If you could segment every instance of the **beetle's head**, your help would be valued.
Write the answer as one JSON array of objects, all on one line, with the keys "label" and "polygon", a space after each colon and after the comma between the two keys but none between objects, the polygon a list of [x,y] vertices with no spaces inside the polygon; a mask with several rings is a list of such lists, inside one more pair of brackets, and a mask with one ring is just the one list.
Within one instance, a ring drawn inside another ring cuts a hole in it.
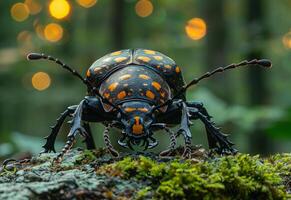
[{"label": "beetle's head", "polygon": [[[121,111],[118,115],[118,120],[121,124],[124,135],[124,140],[127,139],[132,144],[140,144],[141,141],[144,140],[145,145],[149,145],[149,143],[147,143],[147,139],[151,137],[152,133],[150,130],[150,128],[154,121],[154,116],[152,112],[152,106],[149,104],[145,102],[135,101],[129,101],[131,102],[126,102],[121,105]],[[126,146],[122,144],[121,143],[123,142],[119,141],[119,145]],[[127,142],[127,146],[129,146]]]}]

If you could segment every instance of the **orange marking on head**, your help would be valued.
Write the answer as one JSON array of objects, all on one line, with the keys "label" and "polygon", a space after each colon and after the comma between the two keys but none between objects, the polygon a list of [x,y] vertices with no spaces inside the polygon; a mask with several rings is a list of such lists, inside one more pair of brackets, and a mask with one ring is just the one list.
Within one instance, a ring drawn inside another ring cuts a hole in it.
[{"label": "orange marking on head", "polygon": [[164,99],[165,95],[165,92],[160,92],[160,94]]},{"label": "orange marking on head", "polygon": [[163,57],[161,56],[154,56],[153,55],[154,59],[159,60],[157,61],[163,60]]},{"label": "orange marking on head", "polygon": [[110,84],[108,88],[111,92],[115,90],[118,85],[118,82],[113,82],[115,83]]},{"label": "orange marking on head", "polygon": [[160,65],[155,66],[159,69],[160,67]]},{"label": "orange marking on head", "polygon": [[170,69],[172,68],[171,65],[165,65],[165,68]]},{"label": "orange marking on head", "polygon": [[127,95],[125,91],[122,91],[118,93],[117,97],[118,99],[122,99],[126,97],[126,95]]},{"label": "orange marking on head", "polygon": [[140,78],[146,80],[150,79],[150,77],[144,74],[140,74],[139,77]]},{"label": "orange marking on head", "polygon": [[152,82],[152,86],[155,87],[156,90],[157,88],[158,92],[161,88],[161,85],[157,82],[153,81],[155,82]]},{"label": "orange marking on head", "polygon": [[176,73],[180,73],[180,71],[181,71],[179,67],[177,66],[175,69]]},{"label": "orange marking on head", "polygon": [[143,125],[140,124],[140,117],[136,116],[133,118],[135,119],[135,123],[132,127],[132,132],[135,134],[141,134],[143,131]]},{"label": "orange marking on head", "polygon": [[126,75],[122,75],[122,76],[118,78],[121,80],[126,80],[132,77],[131,76],[130,74],[124,74]]},{"label": "orange marking on head", "polygon": [[132,112],[136,110],[136,108],[134,108],[128,107],[123,110],[126,112]]},{"label": "orange marking on head", "polygon": [[152,91],[148,90],[146,92],[146,96],[151,99],[154,99],[155,97],[155,95]]},{"label": "orange marking on head", "polygon": [[121,51],[117,51],[110,54],[112,56],[116,56],[121,54],[123,52]]},{"label": "orange marking on head", "polygon": [[87,70],[87,74],[86,72],[87,77],[90,77],[91,73],[90,70]]},{"label": "orange marking on head", "polygon": [[148,54],[154,55],[156,52],[152,50],[144,50],[145,53]]},{"label": "orange marking on head", "polygon": [[114,59],[114,61],[119,62],[121,62],[127,59],[127,57],[118,57]]},{"label": "orange marking on head", "polygon": [[142,61],[145,62],[149,62],[151,59],[148,57],[144,56],[140,56],[138,57],[137,58],[137,59]]},{"label": "orange marking on head", "polygon": [[139,108],[136,110],[143,112],[148,112],[148,109],[146,108]]}]

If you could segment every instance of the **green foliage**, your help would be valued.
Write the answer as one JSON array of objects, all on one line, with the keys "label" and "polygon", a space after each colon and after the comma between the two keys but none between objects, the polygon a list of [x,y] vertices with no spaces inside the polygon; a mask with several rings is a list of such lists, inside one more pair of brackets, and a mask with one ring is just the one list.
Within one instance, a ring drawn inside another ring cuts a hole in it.
[{"label": "green foliage", "polygon": [[228,156],[211,159],[205,162],[193,163],[189,161],[174,160],[169,162],[158,162],[142,156],[137,159],[133,159],[128,157],[118,162],[100,167],[96,173],[106,174],[112,176],[118,176],[126,179],[130,179],[134,178],[141,181],[145,181],[149,186],[138,192],[137,198],[140,199],[147,196],[151,190],[155,199],[287,199],[288,197],[284,183],[284,179],[290,177],[291,165],[290,167],[291,158],[291,154],[276,155],[264,160],[258,156],[252,156],[244,154],[240,154],[236,156]]}]

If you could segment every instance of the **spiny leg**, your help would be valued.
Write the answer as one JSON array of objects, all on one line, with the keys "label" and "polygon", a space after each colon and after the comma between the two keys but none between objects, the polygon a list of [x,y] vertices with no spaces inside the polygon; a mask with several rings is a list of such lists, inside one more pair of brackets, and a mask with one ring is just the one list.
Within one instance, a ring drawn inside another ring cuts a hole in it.
[{"label": "spiny leg", "polygon": [[96,148],[93,137],[91,129],[89,123],[85,122],[83,125],[84,128],[87,134],[85,137],[85,140],[84,141],[86,144],[87,149],[92,150],[92,149],[96,149]]},{"label": "spiny leg", "polygon": [[107,124],[105,127],[103,134],[104,142],[107,149],[114,157],[119,157],[119,153],[116,151],[111,143],[109,136],[109,130],[112,126],[112,124]]},{"label": "spiny leg", "polygon": [[164,127],[164,129],[170,136],[170,146],[168,147],[169,148],[163,151],[158,155],[162,156],[167,156],[171,155],[174,150],[177,143],[176,138],[176,133],[171,130],[170,128],[166,127]]},{"label": "spiny leg", "polygon": [[196,113],[192,113],[198,117],[204,124],[206,129],[211,137],[215,142],[213,142],[211,143],[212,147],[217,153],[224,154],[233,154],[237,153],[237,150],[231,147],[234,145],[231,141],[229,141],[227,137],[229,135],[223,134],[220,130],[220,128],[216,127],[215,123],[208,119],[207,116],[202,113],[198,111],[194,112]]},{"label": "spiny leg", "polygon": [[[190,109],[192,113],[197,111],[196,109],[204,115],[205,115],[208,120],[211,121],[212,117],[213,116],[210,116],[203,104],[204,103],[198,102],[186,102],[187,105]],[[216,142],[217,142],[211,133],[209,129],[206,128],[207,137],[209,149],[215,149],[217,146]],[[192,114],[191,119],[194,119]],[[193,112],[193,108],[195,108],[194,110]],[[196,118],[194,118],[195,119],[197,119],[197,116]],[[212,122],[213,124],[215,123],[213,122]],[[195,117],[195,114],[194,116]]]},{"label": "spiny leg", "polygon": [[85,137],[89,134],[87,132],[86,134],[85,128],[81,125],[82,119],[81,121],[82,116],[84,100],[82,100],[75,110],[74,114],[73,115],[73,119],[68,123],[72,124],[70,131],[67,138],[68,138],[66,144],[62,150],[54,160],[54,161],[58,163],[61,162],[61,161],[63,157],[72,147],[74,143],[76,136],[78,133],[83,136]]},{"label": "spiny leg", "polygon": [[66,109],[63,113],[62,112],[60,116],[57,120],[57,123],[53,126],[51,126],[52,131],[51,132],[48,136],[45,137],[46,141],[46,142],[42,147],[45,149],[40,153],[45,153],[52,152],[50,151],[56,152],[54,146],[57,135],[60,129],[66,118],[74,112],[77,107],[77,105],[73,106],[71,106]]}]

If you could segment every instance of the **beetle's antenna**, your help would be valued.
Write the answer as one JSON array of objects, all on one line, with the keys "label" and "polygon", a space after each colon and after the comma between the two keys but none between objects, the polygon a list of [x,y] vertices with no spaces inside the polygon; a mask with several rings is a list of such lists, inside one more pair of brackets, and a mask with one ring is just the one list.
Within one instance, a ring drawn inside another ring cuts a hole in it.
[{"label": "beetle's antenna", "polygon": [[48,59],[46,60],[54,61],[56,63],[60,65],[65,69],[71,72],[73,75],[78,77],[83,83],[89,87],[91,87],[88,82],[88,81],[83,78],[77,71],[73,69],[69,66],[64,63],[58,59],[48,55],[46,55],[42,53],[41,54],[39,53],[30,53],[27,55],[27,59],[30,60]]},{"label": "beetle's antenna", "polygon": [[73,75],[77,77],[89,88],[99,97],[100,97],[102,101],[108,104],[118,110],[122,112],[120,108],[112,103],[102,96],[99,92],[89,81],[85,79],[75,70],[58,59],[48,55],[46,55],[42,53],[30,53],[27,55],[27,59],[30,60],[35,60],[44,59],[48,60],[53,61],[58,64],[60,65],[65,69],[72,73]]},{"label": "beetle's antenna", "polygon": [[176,98],[183,94],[189,87],[198,83],[202,80],[208,78],[217,73],[220,73],[230,69],[233,69],[241,66],[254,65],[258,65],[262,67],[268,68],[272,67],[272,62],[266,59],[256,60],[258,59],[254,59],[250,61],[245,60],[240,62],[241,63],[233,63],[224,67],[219,67],[214,70],[210,72],[207,72],[198,78],[193,79],[191,82],[184,86],[183,87],[180,91],[176,92],[178,93],[170,99],[168,100],[164,103],[154,108],[153,111],[164,106],[171,104],[175,98]]}]

